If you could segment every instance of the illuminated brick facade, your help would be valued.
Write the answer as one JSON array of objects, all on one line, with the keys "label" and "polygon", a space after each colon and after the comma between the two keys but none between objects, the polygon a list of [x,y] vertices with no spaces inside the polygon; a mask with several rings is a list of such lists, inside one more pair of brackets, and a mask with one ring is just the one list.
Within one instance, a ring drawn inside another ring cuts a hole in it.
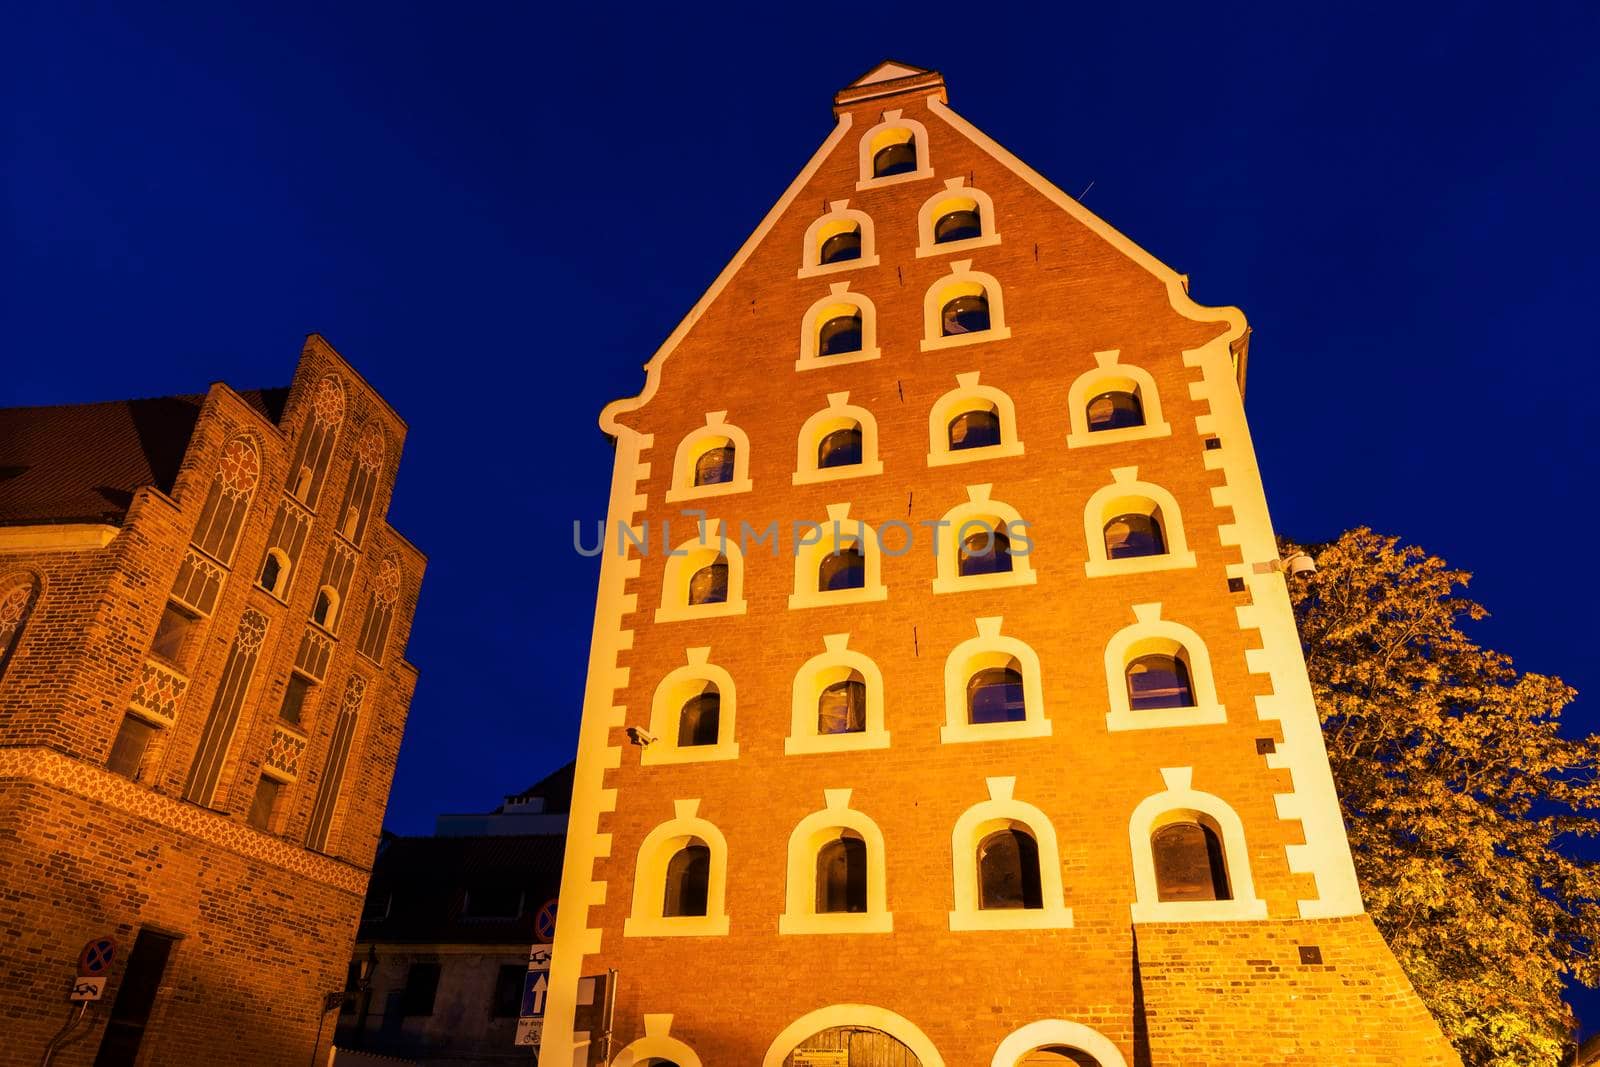
[{"label": "illuminated brick facade", "polygon": [[[1457,1061],[1362,910],[1241,400],[1249,331],[1239,310],[1196,305],[1176,275],[951,111],[939,75],[888,63],[837,95],[835,131],[648,366],[642,395],[611,404],[600,421],[617,442],[542,1065],[585,1061],[571,1023],[578,976],[618,969],[613,1062],[744,1067],[833,1062],[1012,1067],[1022,1064],[1445,1064]],[[964,565],[951,531],[975,520],[1013,530],[1010,567]],[[833,523],[865,549],[860,573],[826,590]],[[843,908],[816,888],[821,849],[861,877]],[[818,707],[830,685],[856,685],[856,706],[834,724]],[[1205,885],[1184,887],[1174,873],[1199,840]],[[795,548],[795,523],[824,523],[823,545]],[[1005,898],[1006,834],[1026,891]],[[696,738],[711,692],[720,703],[717,730]],[[1150,688],[1150,663],[1170,667],[1167,689]]]},{"label": "illuminated brick facade", "polygon": [[[0,1063],[36,1063],[63,1021],[79,946],[104,933],[119,943],[105,996],[53,1064],[307,1063],[327,992],[342,989],[416,674],[404,653],[425,559],[384,520],[406,425],[326,342],[311,336],[288,389],[241,393],[217,383],[205,395],[0,412],[0,601],[22,605],[0,629],[0,1009],[6,1037]],[[127,969],[137,940],[160,938],[171,952],[143,985],[154,1001],[141,1010]]]}]

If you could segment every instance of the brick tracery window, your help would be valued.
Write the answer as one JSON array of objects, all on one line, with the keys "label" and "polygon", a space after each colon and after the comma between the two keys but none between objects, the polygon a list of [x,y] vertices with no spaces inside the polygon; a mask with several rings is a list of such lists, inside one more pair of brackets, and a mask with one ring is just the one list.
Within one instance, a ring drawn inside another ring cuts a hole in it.
[{"label": "brick tracery window", "polygon": [[349,761],[354,736],[367,685],[366,679],[352,674],[347,681],[318,791],[312,811],[306,839],[307,848],[317,851],[327,851],[333,819]]},{"label": "brick tracery window", "polygon": [[236,636],[231,646],[184,790],[184,799],[206,806],[212,802],[230,746],[238,725],[243,704],[252,680],[257,661],[268,627],[267,617],[254,609],[247,609],[241,618]]},{"label": "brick tracery window", "polygon": [[317,383],[310,411],[305,418],[290,468],[288,488],[290,493],[308,507],[315,509],[323,486],[338,432],[345,415],[345,391],[338,378],[330,375]]},{"label": "brick tracery window", "polygon": [[381,663],[401,590],[403,571],[397,554],[391,554],[381,562],[370,591],[367,609],[357,647],[359,652],[375,662]]},{"label": "brick tracery window", "polygon": [[255,444],[250,438],[241,436],[232,439],[225,445],[192,539],[195,546],[226,566],[230,564],[255,490],[261,474],[261,460]]},{"label": "brick tracery window", "polygon": [[386,439],[382,429],[374,420],[364,429],[357,445],[343,502],[339,514],[339,532],[354,544],[361,544],[369,523],[386,451]]},{"label": "brick tracery window", "polygon": [[32,610],[36,597],[36,584],[30,576],[15,576],[0,582],[0,677],[4,676],[5,671],[14,650],[20,642],[22,631]]}]

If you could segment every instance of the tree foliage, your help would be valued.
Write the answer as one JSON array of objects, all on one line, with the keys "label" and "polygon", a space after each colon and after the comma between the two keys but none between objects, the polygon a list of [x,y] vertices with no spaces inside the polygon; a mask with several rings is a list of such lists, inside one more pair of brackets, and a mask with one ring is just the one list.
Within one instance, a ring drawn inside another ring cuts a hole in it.
[{"label": "tree foliage", "polygon": [[1315,550],[1317,574],[1290,584],[1304,649],[1367,908],[1416,987],[1468,1065],[1557,1065],[1569,1045],[1573,1019],[1562,999],[1564,977],[1592,987],[1600,978],[1592,942],[1600,909],[1600,864],[1579,857],[1575,844],[1600,832],[1600,736],[1562,736],[1559,715],[1576,693],[1557,677],[1517,672],[1508,656],[1477,646],[1459,627],[1488,613],[1461,593],[1470,575],[1396,539],[1360,527]]}]

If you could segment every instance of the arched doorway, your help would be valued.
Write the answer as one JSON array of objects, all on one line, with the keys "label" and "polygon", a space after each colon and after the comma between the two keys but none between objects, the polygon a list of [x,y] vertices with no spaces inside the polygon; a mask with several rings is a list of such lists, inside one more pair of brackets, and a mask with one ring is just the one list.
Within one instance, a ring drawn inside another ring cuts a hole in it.
[{"label": "arched doorway", "polygon": [[1052,1019],[1034,1022],[1015,1031],[1000,1043],[991,1062],[991,1067],[1127,1067],[1127,1061],[1113,1042],[1087,1026],[1066,1020]]},{"label": "arched doorway", "polygon": [[783,1067],[924,1067],[923,1062],[910,1048],[892,1035],[881,1030],[863,1026],[842,1025],[827,1028],[805,1039],[783,1060]]}]

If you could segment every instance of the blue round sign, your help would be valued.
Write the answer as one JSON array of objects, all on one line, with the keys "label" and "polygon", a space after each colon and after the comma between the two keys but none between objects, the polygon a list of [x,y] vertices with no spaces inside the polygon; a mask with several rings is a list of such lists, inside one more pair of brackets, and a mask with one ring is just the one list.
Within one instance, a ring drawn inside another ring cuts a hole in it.
[{"label": "blue round sign", "polygon": [[553,942],[556,926],[557,907],[558,903],[556,899],[551,899],[541,906],[535,916],[535,933],[542,942],[549,943]]}]

